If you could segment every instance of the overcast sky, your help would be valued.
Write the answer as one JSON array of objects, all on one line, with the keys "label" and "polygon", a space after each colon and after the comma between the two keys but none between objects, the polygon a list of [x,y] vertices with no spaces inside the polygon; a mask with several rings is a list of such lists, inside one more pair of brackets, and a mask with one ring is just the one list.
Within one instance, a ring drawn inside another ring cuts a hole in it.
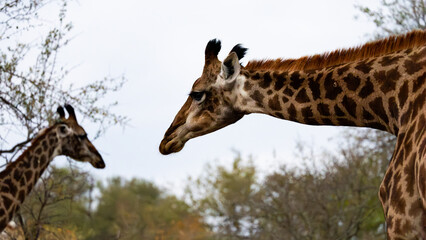
[{"label": "overcast sky", "polygon": [[[125,75],[128,81],[120,92],[111,96],[112,100],[118,100],[119,104],[113,111],[131,118],[127,128],[113,127],[94,143],[105,159],[107,167],[103,170],[90,170],[101,179],[114,176],[145,178],[179,194],[188,175],[198,177],[206,163],[229,165],[235,156],[234,150],[240,151],[243,157],[253,156],[255,164],[265,171],[273,171],[280,163],[295,164],[293,155],[297,139],[319,146],[334,147],[327,142],[330,137],[336,137],[342,128],[307,126],[262,115],[248,115],[235,124],[214,133],[191,140],[180,153],[164,156],[159,153],[158,146],[166,130],[186,98],[194,81],[200,76],[204,62],[204,47],[210,39],[217,38],[222,41],[222,50],[218,56],[221,61],[235,44],[240,43],[250,49],[242,64],[252,59],[285,57],[292,58],[363,44],[375,29],[374,25],[362,17],[356,21],[355,16],[360,14],[354,7],[355,3],[376,7],[379,0],[348,1],[336,0],[261,1],[235,0],[218,0],[214,1],[186,0],[130,1],[92,0],[88,1],[70,2],[68,16],[74,26],[72,33],[76,38],[61,52],[60,61],[68,66],[78,65],[67,77],[66,81],[79,82],[90,82],[104,77]],[[85,129],[93,135],[95,129]]]}]

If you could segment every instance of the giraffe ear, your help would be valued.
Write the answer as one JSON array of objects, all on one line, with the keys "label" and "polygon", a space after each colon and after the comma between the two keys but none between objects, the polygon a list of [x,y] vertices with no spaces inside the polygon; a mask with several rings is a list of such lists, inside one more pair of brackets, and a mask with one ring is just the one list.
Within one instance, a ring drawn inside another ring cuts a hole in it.
[{"label": "giraffe ear", "polygon": [[241,60],[245,55],[248,49],[249,48],[246,48],[242,47],[242,44],[238,44],[234,46],[230,52],[230,53],[235,52],[237,55],[239,60]]},{"label": "giraffe ear", "polygon": [[223,61],[221,69],[221,73],[223,77],[226,81],[234,81],[239,74],[241,69],[241,66],[239,62],[239,58],[236,52],[231,52],[225,60]]},{"label": "giraffe ear", "polygon": [[65,119],[65,114],[64,110],[62,106],[59,106],[57,109],[57,113],[59,114],[61,122],[62,121]]}]

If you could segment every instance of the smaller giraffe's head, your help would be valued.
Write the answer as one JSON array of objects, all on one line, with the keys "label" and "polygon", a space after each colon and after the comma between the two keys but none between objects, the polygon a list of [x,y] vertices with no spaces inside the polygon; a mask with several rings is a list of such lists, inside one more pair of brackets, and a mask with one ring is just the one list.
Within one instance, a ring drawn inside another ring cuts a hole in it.
[{"label": "smaller giraffe's head", "polygon": [[64,105],[70,117],[65,118],[65,113],[63,107],[58,107],[57,111],[60,117],[59,122],[53,127],[56,132],[59,142],[59,148],[60,155],[64,155],[69,157],[77,161],[88,162],[92,164],[96,168],[104,168],[105,164],[101,156],[93,145],[88,138],[86,133],[84,129],[78,124],[76,116],[73,107],[69,105]]},{"label": "smaller giraffe's head", "polygon": [[234,47],[225,59],[223,63],[219,61],[217,56],[221,48],[221,42],[215,39],[208,42],[205,51],[205,65],[201,77],[196,80],[185,103],[175,117],[171,125],[167,131],[160,145],[159,149],[162,154],[168,154],[180,151],[188,140],[212,132],[236,122],[244,116],[245,113],[235,108],[236,94],[238,86],[236,82],[240,72],[241,66],[239,61],[245,54],[247,50],[239,44]]}]

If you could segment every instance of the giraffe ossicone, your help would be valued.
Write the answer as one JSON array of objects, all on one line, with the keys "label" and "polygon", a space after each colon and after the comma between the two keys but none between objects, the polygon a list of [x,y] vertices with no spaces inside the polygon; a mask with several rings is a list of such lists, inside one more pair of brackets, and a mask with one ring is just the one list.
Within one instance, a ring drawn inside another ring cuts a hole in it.
[{"label": "giraffe ossicone", "polygon": [[202,74],[194,83],[190,95],[175,117],[160,144],[159,150],[163,155],[180,151],[188,140],[217,130],[234,123],[247,114],[260,113],[283,119],[314,125],[356,126],[373,128],[389,132],[397,136],[397,145],[380,188],[379,195],[386,218],[388,239],[426,239],[426,83],[426,31],[415,30],[404,35],[394,36],[365,44],[359,47],[296,59],[255,60],[248,62],[246,66],[241,66],[239,60],[243,58],[247,49],[236,45],[222,63],[217,57],[221,47],[220,41],[215,39],[208,42],[205,51],[205,62]]},{"label": "giraffe ossicone", "polygon": [[77,161],[88,162],[96,168],[104,168],[105,164],[102,157],[87,137],[85,130],[78,124],[76,116],[73,107],[69,105],[64,105],[69,115],[66,119],[63,107],[58,107],[57,111],[60,118],[54,125],[40,131],[32,141],[30,146],[13,162],[7,165],[5,169],[0,172],[0,232],[3,231],[18,209],[48,166],[54,157],[61,155],[67,156]]}]

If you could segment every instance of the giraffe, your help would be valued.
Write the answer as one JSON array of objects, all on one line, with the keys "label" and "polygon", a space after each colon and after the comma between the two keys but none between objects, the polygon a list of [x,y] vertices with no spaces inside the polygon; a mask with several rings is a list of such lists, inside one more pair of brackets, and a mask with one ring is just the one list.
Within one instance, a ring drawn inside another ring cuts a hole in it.
[{"label": "giraffe", "polygon": [[78,124],[73,107],[69,105],[64,105],[69,115],[66,119],[63,107],[58,107],[57,111],[60,117],[59,121],[53,125],[40,131],[37,136],[33,139],[31,145],[19,156],[17,160],[9,164],[0,174],[0,233],[5,228],[27,196],[54,157],[64,155],[78,161],[89,162],[96,168],[104,168],[105,164],[101,156],[87,137],[85,130]]},{"label": "giraffe", "polygon": [[180,151],[188,140],[217,130],[234,123],[247,114],[260,113],[305,124],[367,127],[386,131],[396,136],[397,140],[394,153],[379,189],[379,197],[384,210],[388,239],[426,239],[426,136],[425,132],[426,118],[426,31],[416,30],[405,34],[367,43],[358,47],[294,59],[253,60],[242,66],[240,62],[247,50],[238,43],[221,63],[217,56],[221,48],[221,42],[216,39],[209,41],[205,50],[205,64],[201,76],[196,80],[186,101],[175,117],[158,148],[163,155]]}]

